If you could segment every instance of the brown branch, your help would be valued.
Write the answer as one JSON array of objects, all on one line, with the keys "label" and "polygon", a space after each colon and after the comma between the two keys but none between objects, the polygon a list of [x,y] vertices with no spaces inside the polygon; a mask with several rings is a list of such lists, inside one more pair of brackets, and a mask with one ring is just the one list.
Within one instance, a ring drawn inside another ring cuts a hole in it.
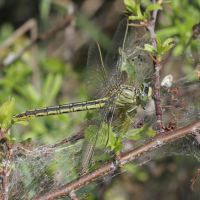
[{"label": "brown branch", "polygon": [[114,171],[118,168],[118,163],[123,166],[128,163],[141,156],[155,149],[170,143],[175,140],[183,137],[189,134],[195,133],[196,129],[200,128],[200,121],[199,121],[192,124],[178,130],[165,134],[161,134],[157,135],[154,139],[147,143],[125,154],[118,158],[118,161],[115,160],[111,161],[96,169],[65,185],[52,191],[47,193],[43,196],[37,197],[33,197],[32,200],[48,200],[68,196],[72,193],[81,188],[89,183],[94,181],[100,177],[102,177],[105,175]]},{"label": "brown branch", "polygon": [[5,64],[4,62],[0,63],[0,68],[8,65],[9,64],[13,63],[13,62],[21,57],[23,53],[29,49],[34,45],[40,42],[41,41],[47,40],[49,38],[67,26],[71,24],[71,22],[75,19],[69,15],[67,15],[61,23],[57,26],[51,29],[45,33],[39,34],[35,40],[34,40],[27,46],[19,52],[12,58],[10,62]]},{"label": "brown branch", "polygon": [[11,170],[10,165],[11,167],[11,162],[13,161],[12,150],[12,145],[8,140],[4,140],[4,142],[2,139],[1,144],[3,148],[4,160],[5,164],[3,168],[2,177],[2,185],[1,196],[2,200],[8,200],[9,197],[8,194],[9,191],[8,190],[9,177]]},{"label": "brown branch", "polygon": [[[159,70],[161,67],[162,66],[154,61],[153,63],[154,71],[154,95],[153,93],[154,98],[156,113],[157,134],[163,133],[164,132],[163,128],[163,124],[162,111],[160,97],[160,83],[159,78],[160,78],[159,74]],[[157,9],[153,11],[151,23],[148,27],[148,29],[150,33],[152,45],[157,51],[157,44],[155,38],[155,31],[154,33],[156,18],[157,18],[157,14],[158,10]],[[153,3],[156,3],[156,1],[154,0]]]}]

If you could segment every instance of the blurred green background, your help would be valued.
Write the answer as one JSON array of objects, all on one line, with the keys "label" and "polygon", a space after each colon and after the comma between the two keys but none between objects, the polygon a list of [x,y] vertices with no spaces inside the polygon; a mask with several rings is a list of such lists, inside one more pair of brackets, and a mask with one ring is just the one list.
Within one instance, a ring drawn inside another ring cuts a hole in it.
[{"label": "blurred green background", "polygon": [[[89,46],[93,41],[99,42],[104,58],[109,45],[109,43],[120,21],[124,17],[122,12],[126,9],[122,0],[76,0],[72,1],[68,0],[19,0],[15,1],[11,0],[0,0],[0,103],[2,104],[10,98],[15,98],[16,104],[14,114],[30,109],[45,107],[53,105],[90,100],[86,92],[84,81],[87,58],[87,54]],[[155,160],[139,168],[125,172],[100,185],[94,189],[88,199],[111,199],[116,200],[139,199],[172,199],[176,200],[189,199],[200,199],[199,194],[200,180],[195,183],[193,191],[190,187],[190,180],[195,176],[199,163],[192,158],[180,156],[175,156]],[[170,73],[176,78],[182,77],[195,70],[197,65],[200,61],[200,45],[199,40],[193,41],[185,52],[194,59],[183,58],[179,56],[192,35],[192,26],[198,23],[200,19],[200,0],[192,1],[173,0],[172,3],[163,5],[163,11],[159,11],[156,26],[156,33],[163,42],[166,38],[173,37],[176,44],[175,48],[166,56],[161,73],[161,78]],[[12,137],[16,138],[17,142],[30,138],[37,138],[45,133],[52,132],[64,126],[68,126],[68,130],[73,129],[79,125],[84,119],[85,113],[74,113],[65,115],[47,117],[30,120],[29,126],[24,127],[15,125],[11,131]],[[44,33],[61,23],[67,13],[71,15],[75,19],[73,23],[46,40],[39,43],[24,53],[21,58],[12,63],[7,65],[6,62],[27,45],[40,33]],[[10,37],[13,38],[12,34],[21,27],[25,22],[27,30],[24,34],[21,29],[19,36],[8,45],[7,41]],[[59,134],[49,134],[50,140],[59,140]],[[142,3],[142,10],[151,2],[144,0]],[[36,19],[32,21],[27,21],[31,19]],[[43,141],[44,144],[49,141]]]}]

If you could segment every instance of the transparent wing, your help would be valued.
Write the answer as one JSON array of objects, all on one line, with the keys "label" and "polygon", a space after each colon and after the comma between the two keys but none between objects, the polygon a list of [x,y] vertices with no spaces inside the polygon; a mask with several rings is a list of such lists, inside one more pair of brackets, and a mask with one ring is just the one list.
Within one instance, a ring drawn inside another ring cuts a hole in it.
[{"label": "transparent wing", "polygon": [[153,79],[153,60],[149,57],[148,52],[146,52],[140,49],[137,49],[137,46],[141,48],[143,48],[144,44],[148,44],[150,42],[148,32],[144,27],[141,27],[129,26],[128,29],[123,50],[126,56],[131,62],[133,66],[133,69],[135,74],[134,83],[133,83],[136,88],[139,88],[142,83],[144,82],[148,83],[152,81]]},{"label": "transparent wing", "polygon": [[108,140],[109,135],[107,134],[109,133],[108,129],[108,125],[112,119],[112,118],[116,105],[116,104],[113,97],[105,106],[97,111],[93,116],[89,123],[87,128],[85,132],[85,138],[82,149],[81,162],[81,174],[85,173],[87,171],[89,164],[94,152],[95,148],[100,149],[105,147]]},{"label": "transparent wing", "polygon": [[127,31],[127,20],[125,17],[120,23],[115,34],[113,39],[112,40],[106,57],[105,64],[106,71],[109,77],[109,83],[110,87],[113,87],[117,85],[120,81],[121,77],[121,73],[122,57],[119,53],[119,48],[123,48],[125,38]]},{"label": "transparent wing", "polygon": [[100,48],[98,43],[95,43],[91,45],[89,49],[88,56],[86,72],[86,79],[85,77],[86,83],[86,89],[88,94],[95,99],[103,97],[105,97],[108,93],[110,89],[108,83],[108,78],[109,78],[106,73],[102,60],[102,58]]}]

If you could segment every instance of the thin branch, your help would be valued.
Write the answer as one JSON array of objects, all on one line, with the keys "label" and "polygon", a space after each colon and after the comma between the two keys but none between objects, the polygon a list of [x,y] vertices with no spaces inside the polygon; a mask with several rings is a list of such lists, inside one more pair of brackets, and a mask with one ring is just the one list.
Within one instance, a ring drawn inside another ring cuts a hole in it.
[{"label": "thin branch", "polygon": [[1,196],[2,200],[8,200],[9,196],[8,195],[9,190],[8,192],[9,177],[11,170],[10,165],[11,167],[11,162],[13,161],[12,152],[12,145],[8,142],[10,141],[3,141],[5,142],[1,141],[3,142],[2,145],[5,157],[4,162],[5,163],[3,169],[2,178],[3,182],[2,187],[3,185],[1,192]]},{"label": "thin branch", "polygon": [[8,65],[12,63],[16,60],[20,58],[24,52],[31,48],[31,47],[37,43],[40,43],[38,42],[46,40],[58,32],[63,29],[67,26],[70,25],[73,20],[73,18],[71,16],[67,15],[61,23],[57,26],[51,29],[47,32],[45,33],[39,34],[37,38],[30,43],[29,45],[24,48],[10,59],[10,61],[5,63],[4,61],[0,64],[0,68]]},{"label": "thin branch", "polygon": [[[157,134],[163,133],[164,131],[163,126],[163,122],[162,111],[160,97],[160,91],[159,70],[161,67],[161,65],[156,63],[154,60],[153,64],[154,68],[154,93],[153,95],[155,103],[156,115],[157,130]],[[157,46],[155,38],[155,31],[154,33],[156,18],[157,18],[157,14],[158,10],[157,9],[153,11],[151,23],[148,27],[148,29],[150,33],[152,45],[157,51]],[[153,0],[153,3],[157,3],[155,2],[157,1]]]},{"label": "thin branch", "polygon": [[178,130],[169,133],[157,135],[154,139],[144,145],[141,146],[125,154],[118,158],[118,161],[115,160],[111,161],[96,169],[65,185],[52,191],[47,193],[43,196],[39,197],[33,197],[32,200],[47,200],[69,196],[71,192],[74,192],[79,189],[91,182],[92,182],[101,177],[116,170],[118,167],[119,163],[123,166],[137,158],[157,148],[159,148],[173,141],[181,138],[185,136],[196,132],[197,131],[195,130],[200,128],[200,121],[199,121],[192,124]]}]

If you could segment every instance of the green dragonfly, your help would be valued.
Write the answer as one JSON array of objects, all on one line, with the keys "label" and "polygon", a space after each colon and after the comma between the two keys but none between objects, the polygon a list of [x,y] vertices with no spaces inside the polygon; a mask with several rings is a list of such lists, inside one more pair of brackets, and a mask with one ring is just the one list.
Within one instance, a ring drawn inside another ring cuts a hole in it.
[{"label": "green dragonfly", "polygon": [[[134,27],[128,26],[129,21],[125,18],[120,23],[115,34],[108,51],[105,62],[105,66],[104,66],[99,45],[96,43],[92,44],[89,49],[86,72],[86,89],[88,93],[94,100],[74,103],[31,110],[26,111],[16,115],[14,117],[24,120],[38,117],[61,114],[86,110],[98,109],[91,119],[92,125],[90,137],[88,140],[86,136],[83,146],[81,160],[81,173],[86,172],[98,140],[100,131],[104,123],[108,123],[108,139],[109,137],[109,130],[111,126],[111,122],[116,108],[131,107],[126,113],[130,120],[132,120],[128,113],[136,108],[136,106],[141,105],[151,99],[152,93],[152,88],[148,86],[148,84],[142,82],[150,69],[143,69],[142,62],[147,56],[140,57],[143,52],[135,47],[143,44],[143,38],[146,30],[142,27]],[[130,71],[133,70],[132,75],[127,75],[122,79],[122,70]],[[132,70],[128,66],[127,62],[131,62]],[[124,84],[124,80],[128,80],[128,84]],[[134,55],[140,61],[135,61]],[[131,60],[127,59],[131,57]],[[134,80],[134,87],[133,85]]]}]

